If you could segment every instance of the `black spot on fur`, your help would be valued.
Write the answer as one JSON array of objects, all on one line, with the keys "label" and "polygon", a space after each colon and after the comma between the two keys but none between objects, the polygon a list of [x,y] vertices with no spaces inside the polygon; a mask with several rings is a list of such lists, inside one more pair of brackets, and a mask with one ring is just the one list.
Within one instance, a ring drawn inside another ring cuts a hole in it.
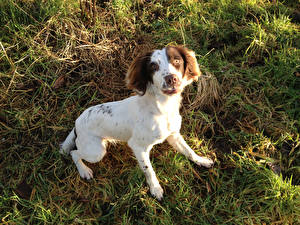
[{"label": "black spot on fur", "polygon": [[97,113],[109,114],[107,115],[111,116],[114,114],[112,114],[112,110],[110,106],[100,105],[101,106],[97,106]]},{"label": "black spot on fur", "polygon": [[88,118],[89,118],[92,112],[92,109],[89,109],[88,112]]}]

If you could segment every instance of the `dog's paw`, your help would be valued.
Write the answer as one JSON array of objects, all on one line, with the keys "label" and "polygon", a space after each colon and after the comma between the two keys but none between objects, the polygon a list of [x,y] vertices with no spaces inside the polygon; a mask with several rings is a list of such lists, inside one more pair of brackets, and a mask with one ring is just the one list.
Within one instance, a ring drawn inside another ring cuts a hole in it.
[{"label": "dog's paw", "polygon": [[153,197],[154,196],[157,200],[161,201],[163,197],[163,190],[161,186],[156,186],[151,188],[150,186],[150,191]]},{"label": "dog's paw", "polygon": [[87,179],[88,180],[93,178],[93,171],[88,167],[84,165],[85,166],[83,166],[78,170],[80,175],[83,179]]},{"label": "dog's paw", "polygon": [[194,160],[195,163],[200,166],[205,166],[203,167],[209,168],[213,166],[214,162],[214,161],[206,157],[203,157],[197,156]]}]

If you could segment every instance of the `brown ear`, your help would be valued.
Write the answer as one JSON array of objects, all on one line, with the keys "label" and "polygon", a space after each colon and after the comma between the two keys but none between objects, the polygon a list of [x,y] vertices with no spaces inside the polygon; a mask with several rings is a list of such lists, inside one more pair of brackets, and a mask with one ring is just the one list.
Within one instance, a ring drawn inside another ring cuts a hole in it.
[{"label": "brown ear", "polygon": [[184,77],[187,77],[188,80],[193,79],[193,80],[197,80],[200,75],[201,77],[201,72],[199,68],[195,54],[192,50],[187,49],[186,47],[180,46],[176,46],[177,49],[183,58],[184,60],[184,66],[185,70]]},{"label": "brown ear", "polygon": [[149,82],[153,83],[152,74],[152,73],[149,66],[152,53],[153,52],[148,52],[148,53],[138,56],[137,56],[131,64],[126,75],[126,83],[128,88],[132,89],[138,93],[140,95],[144,95],[146,91],[147,86]]}]

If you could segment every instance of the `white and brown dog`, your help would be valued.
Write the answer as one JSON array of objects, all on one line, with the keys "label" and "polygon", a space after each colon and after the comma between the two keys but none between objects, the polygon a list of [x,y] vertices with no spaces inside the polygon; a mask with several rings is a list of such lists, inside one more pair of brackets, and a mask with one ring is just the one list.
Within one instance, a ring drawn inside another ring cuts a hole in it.
[{"label": "white and brown dog", "polygon": [[152,148],[155,144],[161,143],[165,140],[178,151],[200,166],[209,167],[213,166],[213,161],[208,158],[198,156],[188,145],[180,134],[181,122],[181,117],[179,113],[181,101],[181,94],[185,86],[198,79],[201,74],[195,56],[194,52],[180,46],[174,47],[170,45],[160,50],[155,50],[146,54],[137,57],[130,66],[126,76],[127,86],[136,91],[138,95],[127,98],[121,101],[111,102],[93,106],[85,110],[76,120],[75,126],[61,146],[61,153],[70,153],[81,177],[88,179],[93,178],[93,171],[83,163],[82,159],[92,163],[96,163],[102,159],[106,152],[106,143],[110,141],[115,140],[127,142],[129,147],[133,150],[140,167],[145,174],[148,185],[149,184],[151,194],[159,200],[163,198],[163,190],[152,167],[149,156]]}]

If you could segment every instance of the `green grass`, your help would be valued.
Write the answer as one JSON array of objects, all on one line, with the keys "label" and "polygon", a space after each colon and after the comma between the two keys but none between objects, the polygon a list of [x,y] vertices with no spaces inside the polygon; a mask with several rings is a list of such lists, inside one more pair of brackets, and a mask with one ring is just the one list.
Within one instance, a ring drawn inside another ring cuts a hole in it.
[{"label": "green grass", "polygon": [[[299,19],[299,9],[294,1],[245,0],[241,1],[220,0],[196,1],[183,0],[165,1],[117,1],[97,2],[97,21],[91,21],[90,10],[81,11],[79,1],[73,0],[30,0],[2,0],[0,4],[0,87],[0,218],[2,224],[300,224],[300,135]],[[90,165],[96,175],[92,181],[85,181],[81,179],[70,157],[59,155],[59,145],[74,125],[74,121],[86,107],[96,104],[122,99],[130,95],[131,91],[126,89],[123,80],[128,66],[136,54],[144,50],[160,48],[168,44],[184,44],[196,52],[200,68],[206,74],[211,74],[218,80],[222,93],[218,104],[199,105],[197,101],[197,83],[188,88],[184,94],[182,111],[183,119],[182,133],[187,141],[198,154],[213,157],[217,161],[212,169],[199,168],[165,143],[154,148],[150,157],[165,193],[163,201],[159,202],[151,196],[143,174],[139,168],[130,150],[125,144],[110,146],[107,154],[101,162]]]}]

